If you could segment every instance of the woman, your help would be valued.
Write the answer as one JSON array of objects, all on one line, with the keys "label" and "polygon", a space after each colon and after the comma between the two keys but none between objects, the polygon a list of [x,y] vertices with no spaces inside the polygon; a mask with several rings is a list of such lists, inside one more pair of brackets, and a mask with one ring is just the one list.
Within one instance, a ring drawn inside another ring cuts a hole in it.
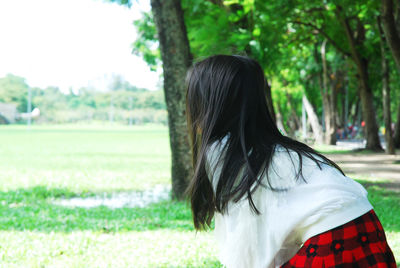
[{"label": "woman", "polygon": [[277,128],[268,110],[265,92],[267,86],[262,68],[255,60],[242,56],[215,55],[194,64],[187,76],[187,115],[193,153],[194,175],[188,188],[195,228],[199,230],[209,227],[215,215],[215,232],[219,245],[221,262],[228,267],[336,267],[340,266],[379,267],[395,267],[394,257],[388,245],[381,225],[366,197],[367,193],[360,184],[346,177],[339,167],[333,162],[306,145],[282,135]]}]

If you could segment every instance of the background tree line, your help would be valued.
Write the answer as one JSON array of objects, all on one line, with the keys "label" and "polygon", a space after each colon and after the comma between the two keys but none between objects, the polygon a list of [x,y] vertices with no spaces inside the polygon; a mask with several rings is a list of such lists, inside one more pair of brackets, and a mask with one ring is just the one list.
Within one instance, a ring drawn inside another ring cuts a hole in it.
[{"label": "background tree line", "polygon": [[[394,153],[394,146],[400,147],[400,3],[389,0],[376,1],[372,0],[354,1],[346,0],[324,1],[308,1],[288,0],[269,2],[258,0],[210,0],[206,1],[192,0],[151,0],[152,13],[143,14],[143,18],[135,22],[140,37],[134,44],[134,52],[144,58],[152,67],[163,64],[166,98],[169,116],[180,122],[175,124],[170,120],[170,130],[172,154],[179,153],[180,157],[173,157],[172,178],[184,185],[189,180],[190,168],[184,162],[188,153],[187,138],[183,136],[184,128],[179,128],[183,123],[178,120],[184,113],[184,106],[168,105],[185,101],[181,97],[184,93],[184,73],[193,61],[214,54],[245,54],[259,61],[263,67],[271,88],[270,108],[276,116],[277,123],[283,131],[291,135],[300,129],[300,107],[304,106],[316,141],[335,145],[338,129],[346,130],[349,123],[363,129],[367,149],[382,151],[378,129],[384,125],[388,153]],[[121,4],[130,4],[129,0],[116,0]],[[392,134],[392,119],[397,124]],[[160,49],[153,49],[158,42]],[[181,196],[176,189],[175,196]],[[179,178],[184,173],[187,178]]]},{"label": "background tree line", "polygon": [[[31,88],[32,102],[32,109],[36,107],[40,109],[41,113],[40,117],[36,119],[36,123],[74,123],[94,121],[109,121],[127,124],[158,123],[167,124],[167,118],[166,107],[162,90],[152,91],[135,87],[120,78],[116,77],[109,86],[109,90],[103,92],[94,89],[84,88],[64,94],[56,87],[50,87],[43,89],[35,87]],[[27,110],[28,94],[29,85],[26,83],[24,78],[9,74],[6,77],[0,78],[0,102],[16,104],[19,113],[25,113]]]}]

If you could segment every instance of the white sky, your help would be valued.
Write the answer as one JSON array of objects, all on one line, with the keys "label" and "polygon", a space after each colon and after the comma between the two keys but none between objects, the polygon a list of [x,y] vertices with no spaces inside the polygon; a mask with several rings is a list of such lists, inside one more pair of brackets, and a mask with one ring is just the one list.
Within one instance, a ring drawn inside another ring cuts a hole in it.
[{"label": "white sky", "polygon": [[159,78],[159,73],[152,72],[142,59],[131,54],[132,46],[136,36],[135,28],[132,23],[134,19],[140,18],[140,10],[146,11],[150,10],[149,0],[140,0],[138,5],[135,0],[130,9],[114,3],[108,3],[101,0],[0,0],[0,77],[4,77],[8,72],[26,78],[29,85],[38,87],[57,86],[65,92],[70,86],[76,89],[82,86],[93,86],[101,90],[105,89],[112,75],[121,75],[133,85],[150,89],[156,89]]}]

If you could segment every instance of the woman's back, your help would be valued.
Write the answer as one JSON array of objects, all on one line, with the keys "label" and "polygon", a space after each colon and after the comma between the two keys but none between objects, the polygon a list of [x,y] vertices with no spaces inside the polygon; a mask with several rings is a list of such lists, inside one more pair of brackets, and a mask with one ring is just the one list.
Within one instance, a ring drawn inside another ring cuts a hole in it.
[{"label": "woman's back", "polygon": [[[220,249],[220,259],[228,267],[273,267],[282,265],[287,261],[300,249],[302,244],[313,236],[348,222],[368,212],[372,207],[366,197],[367,193],[361,185],[351,179],[344,176],[336,169],[326,164],[322,164],[320,168],[313,160],[303,157],[302,179],[296,176],[300,164],[297,153],[277,145],[274,152],[268,172],[270,186],[264,178],[259,178],[266,185],[257,188],[253,195],[253,200],[260,214],[256,215],[245,198],[238,202],[229,202],[227,214],[215,213],[215,232]],[[219,178],[222,162],[218,162],[218,158],[223,154],[223,142],[213,144],[208,151],[207,164],[208,174],[215,190]]]}]

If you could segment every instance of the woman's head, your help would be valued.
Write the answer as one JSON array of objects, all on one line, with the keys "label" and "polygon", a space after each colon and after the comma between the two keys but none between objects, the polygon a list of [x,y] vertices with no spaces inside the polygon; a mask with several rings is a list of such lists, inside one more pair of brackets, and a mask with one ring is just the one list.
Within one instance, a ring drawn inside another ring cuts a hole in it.
[{"label": "woman's head", "polygon": [[260,128],[274,128],[273,131],[277,131],[274,123],[268,111],[265,92],[268,85],[264,77],[264,73],[261,67],[256,61],[244,56],[218,55],[214,55],[194,64],[187,76],[187,113],[189,125],[192,134],[200,133],[208,139],[214,140],[224,137],[228,132],[232,135],[244,135],[251,139],[251,134],[255,132]]},{"label": "woman's head", "polygon": [[[231,198],[238,200],[246,194],[252,204],[252,200],[249,191],[261,169],[262,165],[270,155],[273,146],[281,135],[269,113],[266,98],[267,85],[262,67],[254,60],[244,56],[216,55],[207,58],[194,64],[187,74],[187,116],[193,154],[194,176],[188,189],[188,193],[191,198],[194,222],[197,229],[210,222],[215,209],[222,212]],[[227,136],[227,141],[224,147],[227,151],[215,197],[205,168],[207,148],[214,142],[222,139]],[[246,168],[243,182],[238,187],[234,187],[234,179],[244,164]]]}]

